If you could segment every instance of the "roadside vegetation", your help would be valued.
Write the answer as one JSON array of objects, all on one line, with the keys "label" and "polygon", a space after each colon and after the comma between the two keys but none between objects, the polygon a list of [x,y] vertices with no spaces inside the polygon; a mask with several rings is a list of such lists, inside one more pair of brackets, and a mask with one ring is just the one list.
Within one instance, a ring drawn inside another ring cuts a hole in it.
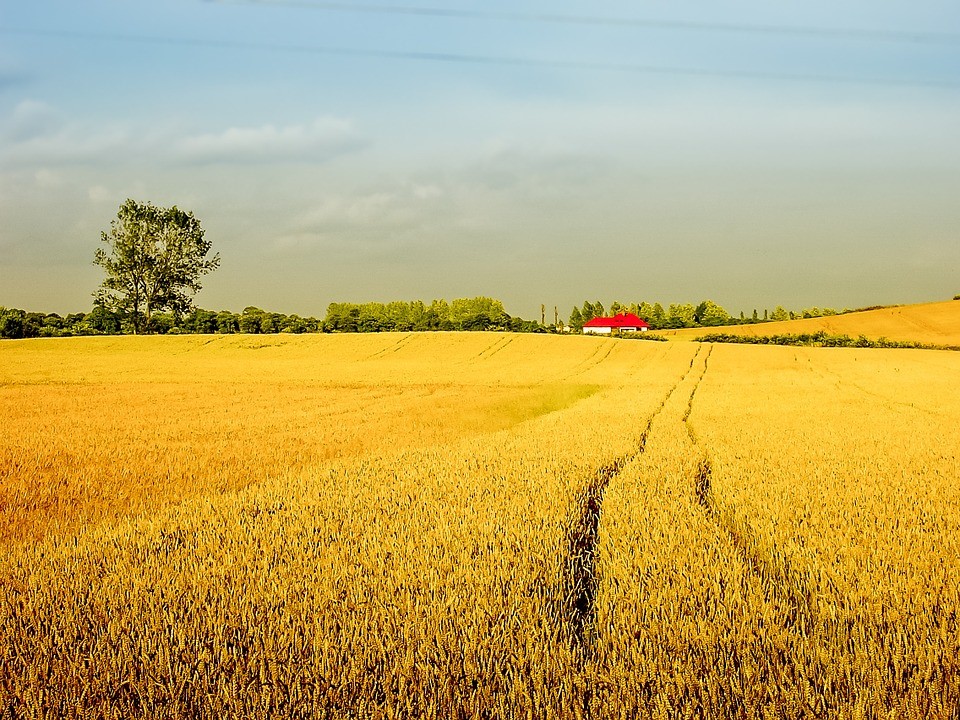
[{"label": "roadside vegetation", "polygon": [[937,350],[960,350],[960,346],[931,344],[912,341],[895,341],[882,337],[876,340],[872,340],[862,335],[856,338],[845,335],[830,335],[823,331],[811,333],[764,335],[744,335],[728,333],[707,333],[696,338],[699,342],[796,346],[821,347],[926,349]]}]

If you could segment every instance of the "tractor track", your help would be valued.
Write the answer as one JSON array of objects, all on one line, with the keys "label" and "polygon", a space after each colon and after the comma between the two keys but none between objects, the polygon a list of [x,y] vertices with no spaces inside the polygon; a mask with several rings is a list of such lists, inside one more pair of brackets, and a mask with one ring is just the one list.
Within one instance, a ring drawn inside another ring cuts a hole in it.
[{"label": "tractor track", "polygon": [[412,332],[406,334],[396,342],[368,356],[365,360],[371,360],[380,358],[388,354],[399,351],[401,349],[413,339],[414,335]]},{"label": "tractor track", "polygon": [[595,365],[594,359],[600,354],[603,349],[602,345],[599,345],[592,353],[575,364],[571,370],[571,372],[559,379],[565,380],[581,374],[591,367]]},{"label": "tractor track", "polygon": [[599,580],[596,567],[598,534],[604,496],[609,485],[627,465],[643,453],[653,424],[677,389],[690,374],[701,351],[699,346],[684,373],[672,386],[648,418],[634,449],[600,466],[588,480],[585,490],[578,497],[566,535],[565,544],[563,591],[564,604],[559,615],[564,618],[572,645],[581,657],[589,656],[592,648],[592,632],[596,611],[596,593]]},{"label": "tractor track", "polygon": [[514,337],[509,337],[505,341],[490,352],[482,359],[486,360],[497,354],[503,350],[512,343],[513,343],[516,338]]},{"label": "tractor track", "polygon": [[811,632],[817,620],[811,600],[813,596],[804,578],[792,568],[786,558],[781,558],[779,562],[767,557],[759,541],[744,523],[737,522],[735,508],[727,507],[718,502],[713,492],[712,481],[712,462],[707,452],[701,447],[690,418],[695,397],[706,374],[713,345],[704,360],[704,365],[700,375],[691,391],[682,420],[694,449],[700,456],[693,486],[693,494],[696,504],[726,535],[740,560],[758,580],[768,602],[781,611],[785,627],[806,636]]},{"label": "tractor track", "polygon": [[507,338],[503,336],[499,337],[490,344],[486,346],[478,353],[466,362],[474,362],[485,359],[495,352],[497,348],[506,342],[504,341],[510,342]]}]

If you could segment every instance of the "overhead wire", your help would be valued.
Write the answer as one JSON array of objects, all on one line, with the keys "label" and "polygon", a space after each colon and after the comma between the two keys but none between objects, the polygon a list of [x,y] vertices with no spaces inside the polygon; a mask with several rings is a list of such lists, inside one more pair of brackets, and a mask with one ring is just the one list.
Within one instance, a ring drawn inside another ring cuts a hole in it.
[{"label": "overhead wire", "polygon": [[343,13],[401,15],[452,19],[620,27],[657,30],[798,36],[824,39],[874,41],[905,43],[960,45],[960,33],[929,31],[899,30],[817,26],[736,23],[655,19],[560,13],[534,13],[425,6],[335,2],[325,2],[321,0],[202,0],[207,3],[230,5],[250,5],[284,7]]},{"label": "overhead wire", "polygon": [[942,89],[960,89],[960,81],[913,79],[746,70],[720,70],[703,68],[614,62],[532,58],[517,56],[401,50],[385,50],[353,47],[256,42],[239,40],[228,40],[66,30],[57,30],[0,26],[0,34],[55,38],[66,40],[120,42],[187,47],[262,51],[324,55],[343,57],[464,64],[614,72],[637,74],[751,80],[803,82],[848,85],[864,85]]}]

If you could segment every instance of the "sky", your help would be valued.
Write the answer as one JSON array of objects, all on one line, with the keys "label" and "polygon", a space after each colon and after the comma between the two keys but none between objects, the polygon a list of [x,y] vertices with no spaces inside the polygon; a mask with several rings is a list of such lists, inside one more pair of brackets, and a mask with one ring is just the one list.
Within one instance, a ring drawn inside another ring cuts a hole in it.
[{"label": "sky", "polygon": [[281,312],[323,316],[328,303],[493,296],[510,312],[530,319],[558,305],[562,318],[584,301],[718,302],[733,313],[766,308],[846,307],[949,299],[960,291],[960,10],[955,0],[711,1],[463,0],[280,1],[0,0],[0,305],[61,314],[89,310],[103,271],[91,264],[101,236],[126,198],[194,211],[222,261],[195,300],[202,308],[239,310],[250,305]]}]

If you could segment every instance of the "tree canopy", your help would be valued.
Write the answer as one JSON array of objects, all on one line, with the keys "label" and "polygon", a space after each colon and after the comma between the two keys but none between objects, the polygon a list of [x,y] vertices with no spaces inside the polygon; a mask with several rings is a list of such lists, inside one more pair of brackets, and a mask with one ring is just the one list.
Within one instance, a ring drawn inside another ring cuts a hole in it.
[{"label": "tree canopy", "polygon": [[128,199],[121,206],[108,232],[101,233],[101,241],[107,246],[96,251],[94,263],[104,269],[106,277],[95,295],[97,305],[117,313],[130,323],[134,333],[152,330],[153,314],[158,311],[169,310],[176,318],[192,309],[192,295],[201,289],[200,278],[220,265],[219,255],[207,256],[213,244],[205,238],[199,220],[190,212],[184,212],[175,206],[164,208]]}]

